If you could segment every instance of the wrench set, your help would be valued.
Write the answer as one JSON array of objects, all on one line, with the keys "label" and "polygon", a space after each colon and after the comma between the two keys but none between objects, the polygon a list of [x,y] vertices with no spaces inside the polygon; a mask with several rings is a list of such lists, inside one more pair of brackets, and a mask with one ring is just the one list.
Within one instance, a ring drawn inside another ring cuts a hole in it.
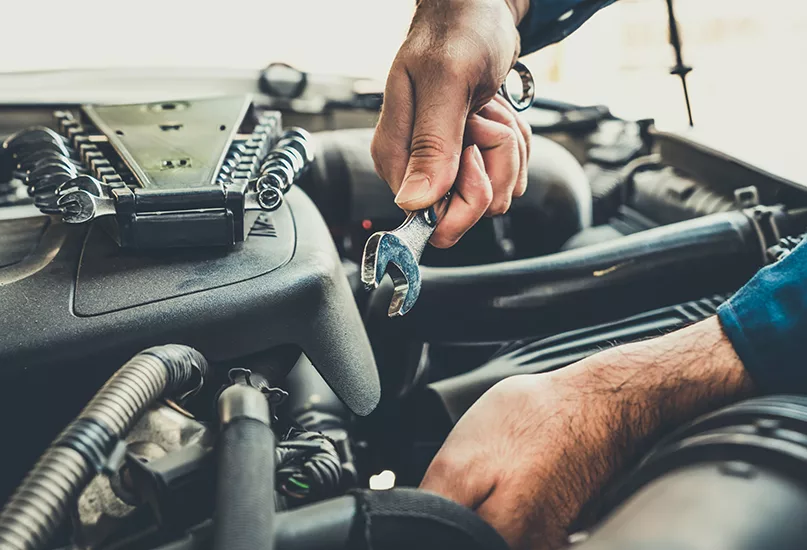
[{"label": "wrench set", "polygon": [[80,112],[59,111],[54,114],[58,131],[45,127],[33,127],[14,134],[3,143],[0,158],[9,178],[24,181],[37,207],[44,213],[60,215],[65,223],[78,224],[99,219],[121,248],[159,248],[179,246],[233,245],[246,239],[255,217],[244,218],[249,211],[273,212],[282,206],[284,195],[306,171],[315,157],[307,131],[295,128],[282,132],[279,112],[252,109],[250,98],[236,97],[192,101],[113,106],[83,106]]},{"label": "wrench set", "polygon": [[14,134],[3,143],[3,149],[7,160],[8,176],[24,182],[37,207],[43,212],[55,214],[63,212],[56,202],[67,189],[86,189],[92,193],[101,194],[102,185],[113,187],[124,185],[123,181],[95,144],[91,143],[81,127],[72,126],[72,116],[65,112],[57,112],[56,116],[60,123],[63,136],[48,127],[33,127]]}]

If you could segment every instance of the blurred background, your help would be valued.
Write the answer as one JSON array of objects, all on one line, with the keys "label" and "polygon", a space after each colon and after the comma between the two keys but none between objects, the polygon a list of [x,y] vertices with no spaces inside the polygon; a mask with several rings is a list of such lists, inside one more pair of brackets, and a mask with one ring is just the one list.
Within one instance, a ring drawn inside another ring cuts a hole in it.
[{"label": "blurred background", "polygon": [[[70,2],[42,0],[22,3],[5,2],[4,50],[0,57],[0,72],[103,67],[204,67],[258,69],[273,61],[283,61],[308,71],[367,77],[382,81],[409,24],[415,0],[279,0],[206,2],[81,0]],[[695,125],[717,129],[728,137],[750,132],[789,131],[807,121],[801,102],[807,95],[804,59],[807,52],[807,2],[791,0],[675,0],[687,64],[695,67],[689,78]],[[687,121],[679,79],[668,74],[674,58],[668,42],[665,0],[621,0],[601,12],[567,40],[526,58],[539,82],[539,95],[584,104],[606,104],[619,116],[631,118],[653,117],[663,125],[679,126]]]}]

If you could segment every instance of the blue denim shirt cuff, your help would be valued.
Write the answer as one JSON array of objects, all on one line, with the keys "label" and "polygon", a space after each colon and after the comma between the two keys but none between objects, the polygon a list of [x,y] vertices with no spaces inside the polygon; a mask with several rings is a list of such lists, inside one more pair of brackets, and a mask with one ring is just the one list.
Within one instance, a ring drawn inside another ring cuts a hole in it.
[{"label": "blue denim shirt cuff", "polygon": [[759,391],[763,393],[807,393],[807,246],[803,242],[780,261],[761,270],[741,289],[718,309],[718,316],[723,329]]}]

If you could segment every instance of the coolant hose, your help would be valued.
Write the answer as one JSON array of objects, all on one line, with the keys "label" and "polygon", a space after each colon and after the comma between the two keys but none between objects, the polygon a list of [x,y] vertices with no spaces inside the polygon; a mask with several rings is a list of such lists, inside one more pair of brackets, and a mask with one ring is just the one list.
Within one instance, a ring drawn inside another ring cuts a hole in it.
[{"label": "coolant hose", "polygon": [[148,349],[136,355],[116,372],[98,392],[73,422],[56,438],[21,484],[0,513],[0,548],[7,550],[30,550],[44,548],[62,522],[69,508],[89,482],[103,467],[110,452],[147,407],[161,396],[187,392],[200,385],[207,370],[207,362],[199,352],[187,346],[165,345]]},{"label": "coolant hose", "polygon": [[[351,494],[298,507],[277,514],[273,546],[279,550],[438,550],[457,548],[464,550],[508,550],[507,544],[496,531],[471,509],[432,493],[410,488],[395,488],[383,491],[357,490]],[[180,538],[153,550],[210,550],[211,522],[206,522],[195,527]],[[230,544],[214,543],[213,548],[247,548],[230,540]],[[266,541],[257,541],[255,548],[267,548]]]},{"label": "coolant hose", "polygon": [[270,412],[267,399],[259,389],[246,384],[236,383],[223,391],[218,400],[219,414],[222,426],[218,441],[218,471],[213,550],[271,550],[274,546],[274,526],[275,504],[274,498],[275,448],[274,435],[270,426]]},{"label": "coolant hose", "polygon": [[[761,239],[753,211],[736,211],[715,214],[652,229],[606,242],[540,257],[493,264],[461,267],[421,267],[422,285],[418,302],[411,312],[392,323],[386,319],[393,286],[388,278],[370,298],[366,323],[372,341],[389,342],[417,339],[430,342],[501,342],[546,335],[624,318],[637,313],[739,288],[754,272],[764,265],[765,249],[775,243]],[[803,231],[804,217],[776,209],[771,217],[782,235]],[[402,355],[401,349],[390,345],[378,361],[382,365],[387,355]],[[391,340],[374,340],[383,329],[392,334]]]}]

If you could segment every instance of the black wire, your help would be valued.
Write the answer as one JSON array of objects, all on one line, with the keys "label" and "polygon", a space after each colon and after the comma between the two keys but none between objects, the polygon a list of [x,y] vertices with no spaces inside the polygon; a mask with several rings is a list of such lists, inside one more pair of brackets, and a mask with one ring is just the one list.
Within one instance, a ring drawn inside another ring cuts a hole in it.
[{"label": "black wire", "polygon": [[342,485],[343,471],[340,456],[333,442],[324,434],[296,429],[292,429],[276,448],[277,461],[276,476],[277,486],[281,493],[298,500],[317,499],[335,495]]}]

